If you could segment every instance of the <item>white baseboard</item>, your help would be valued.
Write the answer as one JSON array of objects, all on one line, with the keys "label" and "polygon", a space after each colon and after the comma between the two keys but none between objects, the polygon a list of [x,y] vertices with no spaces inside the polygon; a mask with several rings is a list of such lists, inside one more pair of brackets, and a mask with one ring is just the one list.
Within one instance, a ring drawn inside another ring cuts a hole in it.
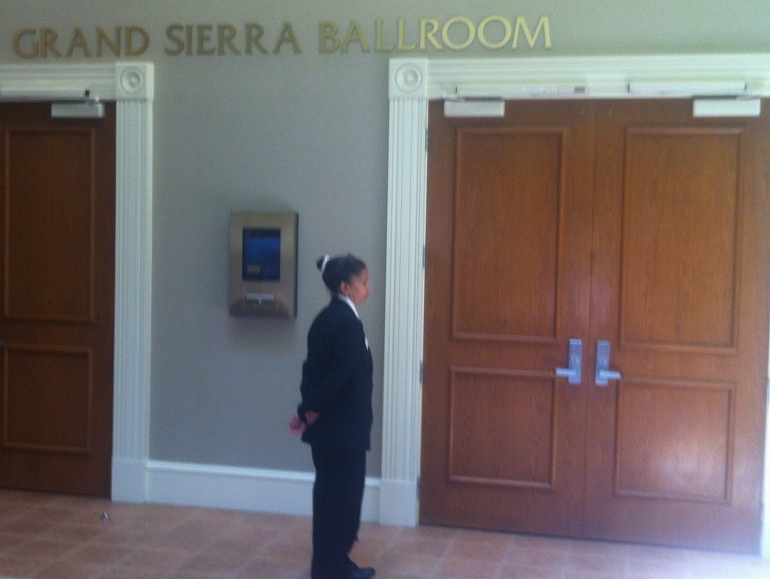
[{"label": "white baseboard", "polygon": [[[145,502],[216,508],[306,516],[312,516],[312,488],[315,474],[301,472],[157,461],[150,460],[146,465],[147,481]],[[379,479],[367,477],[362,508],[362,520],[378,522],[380,514]],[[119,497],[113,496],[113,500],[126,500]]]}]

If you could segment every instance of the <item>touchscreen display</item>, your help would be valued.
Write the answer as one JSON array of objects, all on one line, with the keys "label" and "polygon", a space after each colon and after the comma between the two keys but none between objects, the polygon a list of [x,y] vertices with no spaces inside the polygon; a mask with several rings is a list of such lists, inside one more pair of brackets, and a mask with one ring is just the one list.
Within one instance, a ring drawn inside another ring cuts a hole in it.
[{"label": "touchscreen display", "polygon": [[281,233],[280,229],[254,228],[243,228],[242,276],[243,280],[262,281],[280,281]]}]

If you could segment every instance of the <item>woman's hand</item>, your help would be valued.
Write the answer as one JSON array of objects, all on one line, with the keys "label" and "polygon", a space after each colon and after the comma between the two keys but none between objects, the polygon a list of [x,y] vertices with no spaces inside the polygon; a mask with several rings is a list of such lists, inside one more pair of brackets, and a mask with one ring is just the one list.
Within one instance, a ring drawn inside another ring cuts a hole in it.
[{"label": "woman's hand", "polygon": [[319,413],[314,411],[308,411],[305,413],[305,417],[307,422],[307,426],[312,426],[317,420],[319,416]]},{"label": "woman's hand", "polygon": [[300,435],[304,432],[306,428],[306,424],[302,422],[298,415],[295,414],[289,423],[289,428],[290,434],[296,436]]},{"label": "woman's hand", "polygon": [[312,426],[317,420],[319,416],[319,413],[312,411],[307,411],[305,416],[307,423],[302,421],[296,413],[289,423],[289,429],[291,434],[296,436],[304,433],[308,426]]}]

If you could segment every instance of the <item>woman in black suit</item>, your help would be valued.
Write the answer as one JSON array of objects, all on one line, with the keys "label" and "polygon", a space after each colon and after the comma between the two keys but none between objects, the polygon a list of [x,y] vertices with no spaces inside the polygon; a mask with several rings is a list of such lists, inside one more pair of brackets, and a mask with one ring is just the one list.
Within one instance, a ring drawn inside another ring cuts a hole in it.
[{"label": "woman in black suit", "polygon": [[371,292],[368,269],[362,260],[349,254],[332,258],[325,256],[317,261],[324,282],[331,294],[331,301],[316,317],[309,330],[307,340],[307,358],[303,365],[300,390],[302,400],[289,426],[294,433],[302,433],[302,440],[310,444],[316,475],[313,491],[313,555],[311,569],[311,579],[369,579],[376,573],[372,567],[360,568],[348,558],[359,530],[366,469],[366,452],[370,447],[370,435],[373,416],[372,407],[373,373],[372,358],[356,306],[364,303]]}]

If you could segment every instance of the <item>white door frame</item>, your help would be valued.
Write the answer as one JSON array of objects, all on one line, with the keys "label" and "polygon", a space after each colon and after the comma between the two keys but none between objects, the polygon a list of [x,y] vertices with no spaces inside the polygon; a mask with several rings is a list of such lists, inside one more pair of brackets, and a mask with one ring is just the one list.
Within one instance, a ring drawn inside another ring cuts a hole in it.
[{"label": "white door frame", "polygon": [[[418,524],[418,500],[421,436],[421,369],[424,327],[424,257],[427,187],[427,155],[428,101],[436,99],[539,99],[660,98],[723,97],[725,107],[754,98],[770,96],[770,54],[685,55],[455,59],[391,59],[389,71],[389,148],[386,280],[385,345],[382,461],[380,495],[380,522],[411,526]],[[770,558],[770,483],[765,475],[762,555]],[[770,445],[766,444],[765,465],[770,464]]]},{"label": "white door frame", "polygon": [[154,66],[150,63],[136,61],[102,65],[0,65],[0,100],[71,100],[87,98],[116,102],[116,236],[115,259],[115,322],[113,406],[112,500],[143,503],[147,498],[147,465],[149,453],[149,416],[151,333],[152,209],[152,103],[154,92]]}]

